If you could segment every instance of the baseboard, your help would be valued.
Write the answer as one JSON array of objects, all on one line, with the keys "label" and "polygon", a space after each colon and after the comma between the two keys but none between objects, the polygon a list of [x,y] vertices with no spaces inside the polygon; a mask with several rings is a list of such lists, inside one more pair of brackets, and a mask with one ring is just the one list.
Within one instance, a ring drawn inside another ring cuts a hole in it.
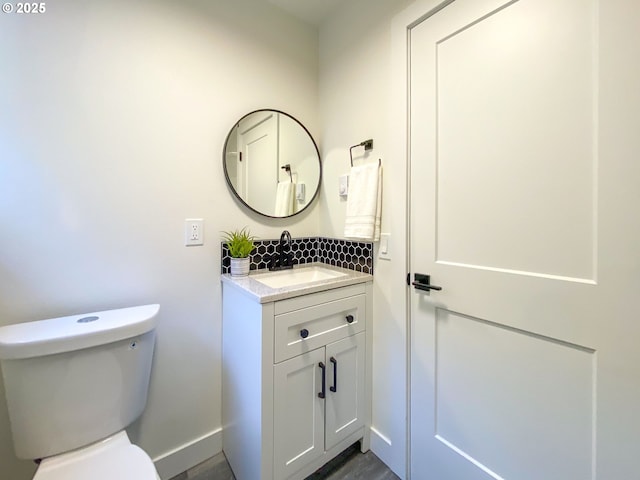
[{"label": "baseboard", "polygon": [[371,433],[371,437],[372,445],[374,442],[379,445],[380,442],[383,442],[383,448],[389,448],[393,445],[392,444],[391,440],[385,436],[373,427],[370,428]]},{"label": "baseboard", "polygon": [[219,428],[179,447],[157,457],[153,459],[154,463],[159,475],[162,480],[167,480],[191,468],[221,452],[222,450],[222,429]]},{"label": "baseboard", "polygon": [[381,460],[401,479],[406,479],[404,452],[398,452],[398,445],[394,448],[391,440],[373,427],[370,427],[371,435],[371,449],[377,457]]}]

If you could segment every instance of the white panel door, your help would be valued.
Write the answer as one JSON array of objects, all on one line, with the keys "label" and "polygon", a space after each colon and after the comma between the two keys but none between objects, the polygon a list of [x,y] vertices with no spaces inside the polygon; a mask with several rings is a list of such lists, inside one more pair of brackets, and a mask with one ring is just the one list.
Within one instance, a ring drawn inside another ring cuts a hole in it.
[{"label": "white panel door", "polygon": [[441,290],[411,288],[411,477],[416,480],[640,480],[636,461],[640,450],[640,360],[637,292],[640,287],[640,168],[638,79],[640,75],[640,44],[629,26],[640,25],[640,2],[579,0],[458,0],[409,27],[410,133],[410,272],[426,274]]},{"label": "white panel door", "polygon": [[365,353],[364,332],[343,339],[326,346],[327,374],[327,389],[325,411],[326,418],[325,433],[325,449],[329,450],[355,432],[364,425],[364,384],[365,374],[364,365]]},{"label": "white panel door", "polygon": [[264,112],[264,116],[255,114],[249,116],[240,123],[238,131],[238,147],[242,160],[239,165],[240,173],[241,196],[248,205],[261,205],[261,210],[266,212],[275,211],[275,204],[279,170],[278,150],[279,146],[279,114],[272,112]]},{"label": "white panel door", "polygon": [[324,413],[325,401],[317,395],[323,390],[323,369],[326,373],[325,348],[323,347],[274,365],[274,478],[285,479],[315,459],[324,454],[324,431],[325,417]]}]

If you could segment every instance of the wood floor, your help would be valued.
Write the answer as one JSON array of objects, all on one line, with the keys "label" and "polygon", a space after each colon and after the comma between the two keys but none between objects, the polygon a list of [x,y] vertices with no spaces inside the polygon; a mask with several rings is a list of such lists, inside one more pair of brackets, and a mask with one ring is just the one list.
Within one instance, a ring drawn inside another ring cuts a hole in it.
[{"label": "wood floor", "polygon": [[[364,454],[359,451],[359,444],[355,444],[315,473],[309,476],[306,480],[400,480],[395,474],[370,451]],[[172,480],[236,480],[223,454],[220,454],[171,479]]]}]

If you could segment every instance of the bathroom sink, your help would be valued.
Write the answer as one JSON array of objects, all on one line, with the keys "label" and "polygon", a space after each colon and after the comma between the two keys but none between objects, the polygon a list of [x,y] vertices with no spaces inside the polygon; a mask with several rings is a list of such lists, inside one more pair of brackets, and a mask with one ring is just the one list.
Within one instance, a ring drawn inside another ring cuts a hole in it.
[{"label": "bathroom sink", "polygon": [[318,266],[312,266],[295,269],[262,274],[254,276],[255,280],[271,288],[280,288],[300,285],[313,282],[338,278],[347,274]]}]

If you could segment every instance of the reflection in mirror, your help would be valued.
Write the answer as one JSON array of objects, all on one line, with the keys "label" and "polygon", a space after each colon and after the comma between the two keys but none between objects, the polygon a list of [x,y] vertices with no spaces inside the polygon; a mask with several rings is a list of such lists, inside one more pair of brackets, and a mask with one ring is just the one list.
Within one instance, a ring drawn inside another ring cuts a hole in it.
[{"label": "reflection in mirror", "polygon": [[321,177],[321,165],[318,149],[308,130],[297,120],[286,113],[275,110],[259,110],[247,114],[237,122],[228,135],[224,149],[223,165],[227,182],[234,193],[244,204],[257,213],[271,217],[287,217],[299,213],[310,205],[317,195]]}]

